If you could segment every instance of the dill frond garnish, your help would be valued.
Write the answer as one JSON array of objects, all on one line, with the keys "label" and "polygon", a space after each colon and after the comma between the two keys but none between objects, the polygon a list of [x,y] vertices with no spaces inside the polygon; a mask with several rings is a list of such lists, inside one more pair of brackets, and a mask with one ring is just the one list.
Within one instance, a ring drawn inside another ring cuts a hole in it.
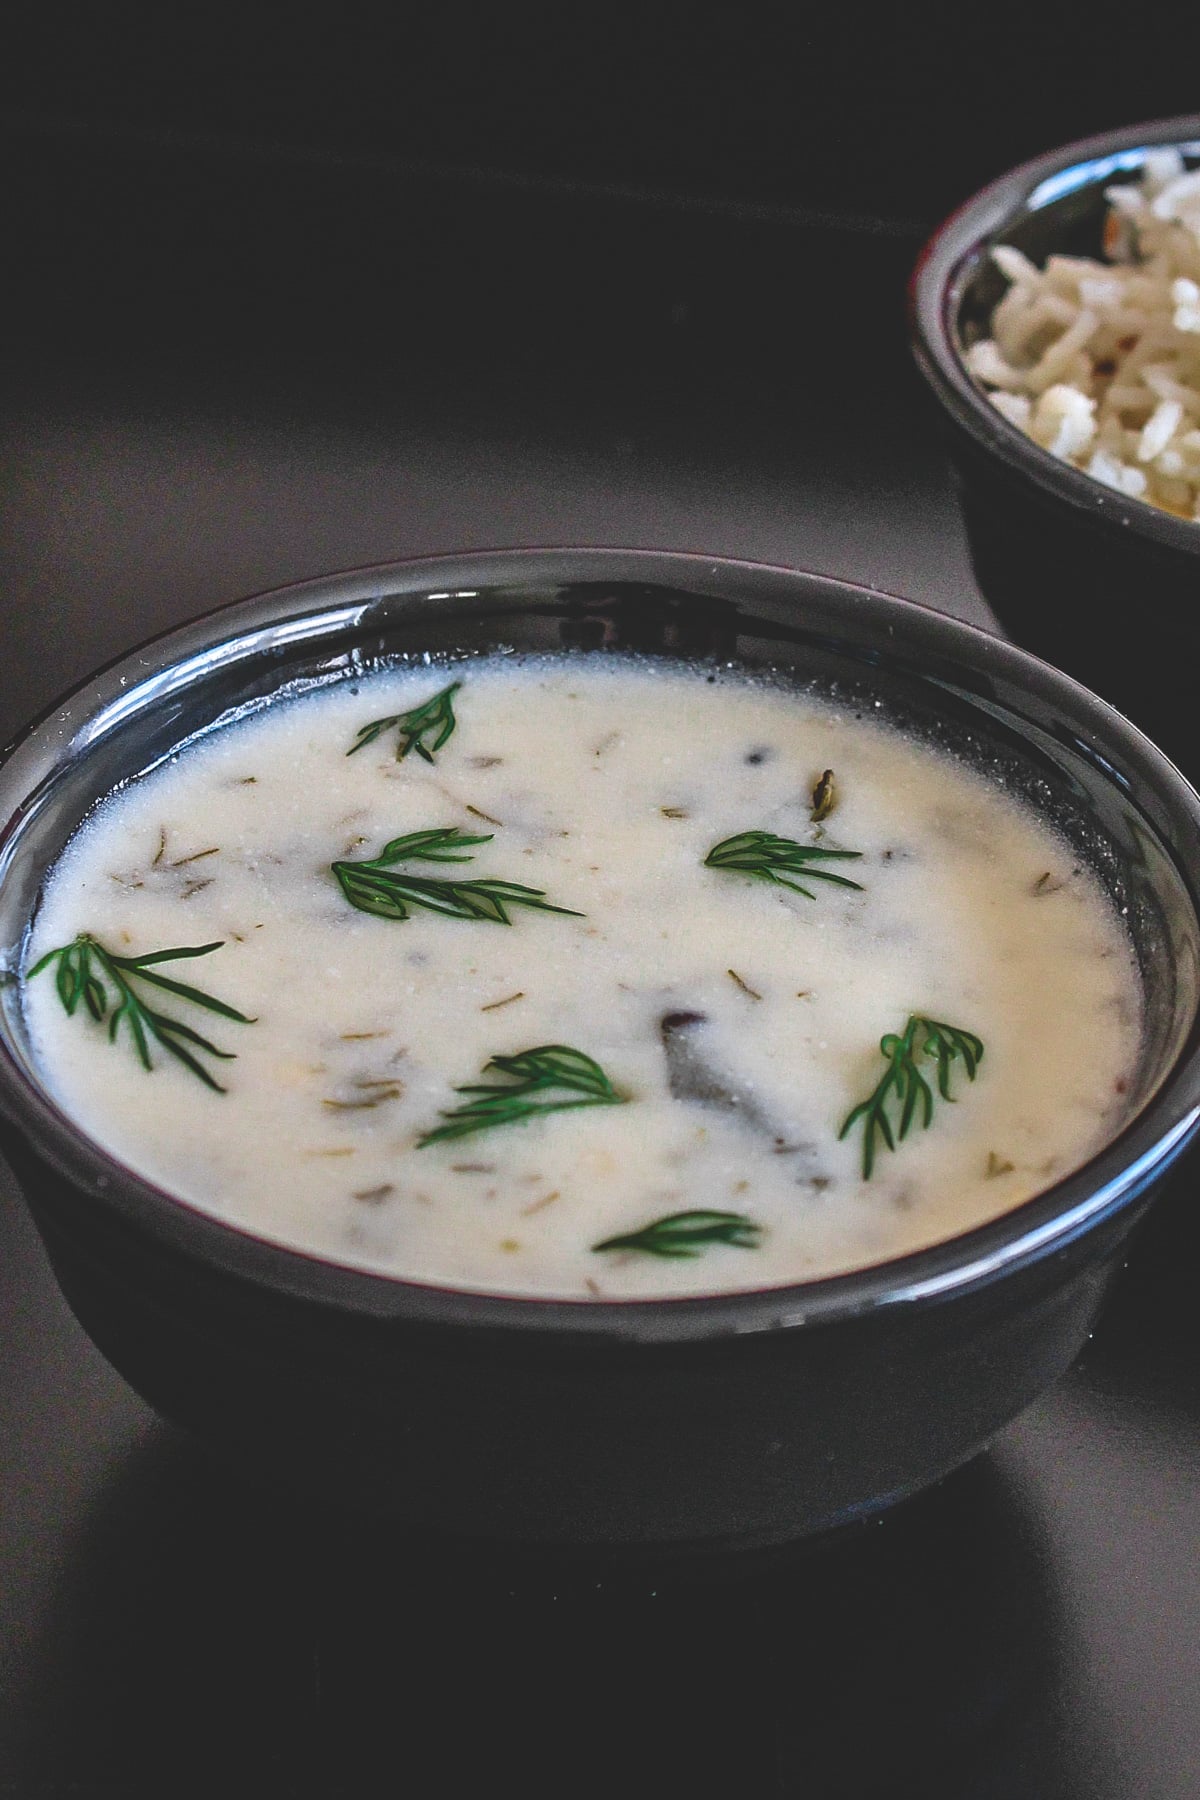
[{"label": "dill frond garnish", "polygon": [[[413,749],[425,762],[434,763],[434,753],[442,748],[456,728],[456,721],[453,709],[453,695],[464,685],[456,680],[421,705],[401,714],[387,716],[371,722],[359,730],[356,741],[345,754],[351,755],[368,745],[393,728],[398,730],[396,761],[402,761]],[[429,735],[434,740],[427,746],[424,740]]]},{"label": "dill frond garnish", "polygon": [[510,926],[509,908],[519,906],[569,916],[585,916],[577,911],[554,905],[547,901],[542,890],[491,878],[466,881],[413,875],[395,867],[404,862],[464,863],[473,859],[462,851],[492,841],[493,834],[466,834],[453,827],[420,831],[390,841],[376,857],[363,860],[337,860],[331,866],[346,899],[357,909],[388,920],[408,920],[414,907],[461,919],[480,919]]},{"label": "dill frond garnish", "polygon": [[586,1106],[623,1104],[630,1098],[616,1089],[600,1066],[583,1052],[564,1045],[543,1045],[511,1055],[495,1055],[484,1068],[508,1079],[501,1083],[462,1085],[454,1091],[469,1097],[461,1106],[440,1115],[446,1122],[424,1134],[418,1141],[418,1148],[504,1125],[519,1123],[544,1113]]},{"label": "dill frond garnish", "polygon": [[816,897],[803,883],[807,880],[821,880],[859,891],[862,885],[815,864],[825,860],[858,860],[862,853],[802,844],[761,830],[753,830],[738,834],[716,845],[705,858],[705,866],[741,873],[777,884],[810,898]]},{"label": "dill frond garnish", "polygon": [[156,972],[156,964],[205,956],[223,947],[221,942],[159,950],[136,957],[124,957],[109,950],[90,934],[82,933],[71,943],[46,953],[27,974],[28,981],[55,964],[57,994],[68,1016],[74,1016],[81,1003],[97,1024],[107,1023],[109,1043],[115,1042],[124,1023],[143,1068],[152,1071],[151,1040],[174,1057],[209,1088],[222,1094],[227,1091],[198,1059],[198,1052],[224,1060],[233,1060],[236,1054],[222,1050],[187,1024],[151,1007],[137,992],[134,984],[145,984],[169,992],[180,999],[243,1025],[255,1022],[235,1008],[197,988]]},{"label": "dill frond garnish", "polygon": [[[945,1101],[953,1101],[950,1086],[952,1063],[961,1058],[969,1080],[973,1081],[985,1051],[982,1041],[969,1031],[920,1016],[911,1014],[902,1034],[887,1033],[880,1041],[880,1050],[889,1065],[872,1094],[852,1109],[838,1133],[841,1141],[861,1118],[864,1122],[862,1173],[865,1180],[872,1176],[878,1137],[892,1150],[906,1137],[920,1108],[923,1129],[932,1123],[935,1093],[917,1063],[919,1054],[937,1059],[937,1091]],[[888,1114],[888,1106],[900,1109],[895,1125]]]},{"label": "dill frond garnish", "polygon": [[594,1252],[629,1249],[667,1258],[694,1258],[710,1243],[720,1243],[736,1247],[751,1249],[758,1247],[763,1228],[740,1213],[701,1209],[667,1215],[635,1232],[612,1237],[592,1246]]}]

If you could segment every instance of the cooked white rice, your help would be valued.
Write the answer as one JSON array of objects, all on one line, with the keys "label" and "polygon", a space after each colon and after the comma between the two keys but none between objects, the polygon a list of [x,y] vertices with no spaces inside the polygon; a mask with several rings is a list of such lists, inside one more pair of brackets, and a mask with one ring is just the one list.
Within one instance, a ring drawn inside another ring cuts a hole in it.
[{"label": "cooked white rice", "polygon": [[995,246],[992,257],[1010,285],[991,316],[992,336],[966,350],[966,363],[1000,412],[1044,448],[1108,486],[1190,520],[1200,520],[1200,168],[1188,172],[1178,151],[1167,149],[1148,156],[1138,183],[1109,188],[1103,246],[1109,261],[1052,255],[1042,270],[1012,246]]}]

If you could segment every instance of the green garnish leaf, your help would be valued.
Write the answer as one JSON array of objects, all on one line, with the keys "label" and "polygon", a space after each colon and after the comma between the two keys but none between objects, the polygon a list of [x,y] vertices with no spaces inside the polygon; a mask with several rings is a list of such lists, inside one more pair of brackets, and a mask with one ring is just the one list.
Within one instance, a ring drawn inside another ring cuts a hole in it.
[{"label": "green garnish leaf", "polygon": [[[949,1088],[953,1063],[961,1058],[969,1080],[974,1081],[978,1065],[984,1054],[984,1045],[977,1036],[960,1028],[917,1015],[910,1015],[903,1034],[885,1034],[879,1048],[889,1065],[872,1094],[853,1108],[840,1129],[839,1140],[844,1139],[860,1118],[864,1123],[862,1172],[865,1180],[872,1176],[878,1138],[892,1151],[907,1136],[919,1109],[923,1129],[931,1125],[934,1109],[934,1092],[916,1060],[921,1054],[937,1059],[937,1093],[946,1101],[954,1100]],[[890,1107],[899,1114],[894,1121],[886,1110]]]},{"label": "green garnish leaf", "polygon": [[563,1045],[543,1045],[511,1055],[495,1055],[484,1068],[484,1075],[492,1071],[508,1079],[501,1083],[458,1086],[455,1091],[471,1097],[458,1107],[440,1114],[446,1122],[423,1135],[418,1141],[419,1148],[438,1141],[453,1139],[502,1125],[519,1123],[544,1113],[586,1106],[624,1104],[630,1097],[615,1088],[599,1064],[579,1050]]},{"label": "green garnish leaf", "polygon": [[[453,695],[464,685],[456,680],[421,705],[401,714],[384,717],[367,724],[359,730],[356,740],[346,754],[350,755],[375,741],[392,728],[398,729],[396,759],[401,762],[414,749],[423,760],[433,764],[434,753],[442,748],[455,729],[456,723],[453,708]],[[428,735],[434,740],[428,747],[424,740]]]},{"label": "green garnish leaf", "polygon": [[749,1249],[758,1248],[763,1228],[740,1213],[700,1209],[667,1215],[635,1232],[609,1238],[592,1246],[594,1252],[630,1249],[665,1258],[694,1258],[711,1242]]},{"label": "green garnish leaf", "polygon": [[461,919],[480,919],[510,926],[509,908],[519,906],[579,918],[584,914],[549,903],[541,890],[491,878],[468,881],[419,876],[396,870],[397,863],[421,860],[438,863],[465,863],[473,859],[462,850],[491,841],[494,834],[466,834],[453,827],[416,832],[390,841],[375,858],[354,861],[340,860],[330,865],[346,898],[356,909],[393,921],[407,920],[414,907]]},{"label": "green garnish leaf", "polygon": [[154,1068],[150,1044],[154,1041],[215,1092],[227,1092],[195,1054],[200,1052],[222,1060],[233,1060],[235,1053],[224,1051],[185,1022],[154,1009],[135,989],[142,982],[242,1025],[256,1022],[235,1008],[200,989],[158,973],[153,966],[164,962],[207,956],[223,946],[220,941],[198,946],[182,946],[127,958],[107,949],[94,937],[84,932],[68,945],[50,951],[27,972],[27,981],[55,965],[57,994],[67,1016],[74,1016],[81,1002],[95,1023],[107,1023],[108,1042],[115,1043],[122,1025],[126,1026],[138,1057],[146,1071]]},{"label": "green garnish leaf", "polygon": [[821,880],[859,891],[862,885],[815,864],[828,860],[858,860],[863,853],[831,849],[817,844],[807,845],[760,830],[753,830],[738,834],[714,846],[705,859],[705,866],[741,873],[777,884],[810,898],[816,897],[803,881]]}]

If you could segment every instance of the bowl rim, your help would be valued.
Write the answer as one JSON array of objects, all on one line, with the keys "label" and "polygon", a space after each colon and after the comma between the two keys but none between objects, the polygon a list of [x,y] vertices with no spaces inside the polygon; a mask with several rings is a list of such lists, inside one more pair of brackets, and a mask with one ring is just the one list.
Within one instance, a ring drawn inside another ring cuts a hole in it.
[{"label": "bowl rim", "polygon": [[976,443],[1005,468],[1096,524],[1131,532],[1167,551],[1200,554],[1200,523],[1182,519],[1149,502],[1119,493],[1038,445],[998,411],[968,371],[959,352],[955,327],[966,284],[984,251],[1023,216],[1069,193],[1138,170],[1153,151],[1175,146],[1200,162],[1200,112],[1136,124],[1071,142],[1010,169],[962,203],[933,233],[919,254],[908,285],[909,340],[920,371],[945,409]]},{"label": "bowl rim", "polygon": [[[812,1281],[712,1294],[615,1300],[506,1295],[440,1286],[339,1264],[224,1222],[140,1176],[89,1139],[32,1078],[11,1047],[0,1015],[0,1120],[37,1146],[36,1155],[71,1185],[168,1250],[272,1293],[363,1317],[435,1328],[475,1327],[531,1341],[566,1337],[581,1343],[679,1344],[844,1321],[897,1306],[921,1306],[970,1292],[1057,1252],[1136,1199],[1200,1130],[1200,1007],[1174,1062],[1143,1109],[1078,1169],[994,1220],[901,1257]],[[1084,719],[1106,752],[1118,751],[1172,808],[1182,808],[1191,828],[1182,844],[1163,839],[1200,923],[1200,795],[1144,734],[1098,696],[1022,648],[930,606],[869,586],[803,569],[685,552],[566,546],[456,553],[371,565],[287,585],[218,607],[153,637],[95,671],[37,716],[0,755],[0,880],[24,829],[24,803],[10,805],[13,768],[53,769],[69,761],[76,731],[128,707],[138,688],[168,674],[177,692],[194,660],[223,642],[255,642],[269,625],[306,620],[316,633],[326,621],[350,622],[381,596],[430,595],[432,581],[453,595],[526,582],[639,581],[746,601],[748,583],[767,578],[874,613],[893,646],[904,635],[976,670],[997,673],[1057,695]]]}]

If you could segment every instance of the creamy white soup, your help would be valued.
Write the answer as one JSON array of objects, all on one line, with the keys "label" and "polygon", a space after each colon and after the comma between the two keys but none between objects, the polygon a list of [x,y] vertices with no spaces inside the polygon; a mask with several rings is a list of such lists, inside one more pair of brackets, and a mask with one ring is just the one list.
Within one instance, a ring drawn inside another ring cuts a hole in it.
[{"label": "creamy white soup", "polygon": [[953,1236],[1003,1213],[1087,1159],[1121,1119],[1140,1032],[1140,992],[1127,933],[1093,875],[1041,820],[987,778],[882,723],[878,712],[748,679],[630,658],[485,658],[392,670],[281,699],[209,733],[99,805],[52,871],[28,948],[24,1002],[42,1076],[64,1111],[114,1156],[192,1206],[261,1237],[343,1265],[455,1288],[587,1300],[712,1292],[793,1282],[869,1265]]}]

